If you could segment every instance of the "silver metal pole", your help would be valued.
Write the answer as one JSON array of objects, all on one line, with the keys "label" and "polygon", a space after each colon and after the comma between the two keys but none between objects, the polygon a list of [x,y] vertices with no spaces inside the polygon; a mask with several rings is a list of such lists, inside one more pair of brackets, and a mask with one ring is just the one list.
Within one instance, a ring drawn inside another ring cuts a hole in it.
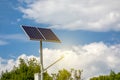
[{"label": "silver metal pole", "polygon": [[52,66],[64,58],[64,56],[63,56],[57,60],[46,68],[43,70],[45,71]]},{"label": "silver metal pole", "polygon": [[42,40],[40,40],[40,62],[41,74],[41,80],[43,80],[43,72],[44,74],[43,69],[43,57],[42,44]]}]

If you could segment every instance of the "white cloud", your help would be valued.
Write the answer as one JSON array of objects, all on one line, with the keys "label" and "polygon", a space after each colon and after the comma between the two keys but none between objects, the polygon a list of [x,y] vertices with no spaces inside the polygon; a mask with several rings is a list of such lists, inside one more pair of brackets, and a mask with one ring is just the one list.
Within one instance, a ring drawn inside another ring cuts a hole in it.
[{"label": "white cloud", "polygon": [[7,40],[14,40],[23,41],[27,42],[28,41],[25,35],[21,34],[0,34],[0,40],[1,38],[0,43],[0,45],[5,45],[9,44],[9,41]]},{"label": "white cloud", "polygon": [[[117,72],[119,72],[120,70],[119,68],[120,64],[120,58],[119,60],[120,54],[120,44],[108,46],[102,42],[98,42],[100,43],[94,43],[88,44],[81,46],[74,46],[69,49],[52,49],[44,48],[43,52],[44,56],[44,66],[45,68],[59,58],[63,55],[65,56],[65,58],[50,68],[48,70],[49,73],[54,73],[63,68],[68,69],[68,70],[72,68],[79,69],[83,69],[83,78],[87,79],[87,78],[100,75],[101,74],[109,74],[109,73],[111,69]],[[11,59],[9,60],[5,60],[6,62],[6,64],[2,63],[4,62],[4,59],[0,58],[0,69],[3,70],[12,68],[13,64],[18,64],[18,60],[20,57],[25,59],[26,60],[32,58],[30,57],[34,57],[38,59],[40,58],[32,55],[33,56],[28,56],[24,54],[23,54],[20,56],[15,60]]]},{"label": "white cloud", "polygon": [[4,71],[8,70],[8,71],[12,70],[12,69],[16,62],[12,59],[7,60],[0,57],[0,75],[2,71]]},{"label": "white cloud", "polygon": [[8,43],[8,42],[1,40],[0,41],[0,45],[7,45]]},{"label": "white cloud", "polygon": [[52,25],[49,27],[60,29],[77,30],[82,30],[99,31],[110,31],[108,30],[120,31],[120,6],[119,8],[120,1],[118,0],[105,0],[101,1],[97,0],[62,0],[37,0],[28,2],[28,0],[23,1],[26,2],[26,7],[22,7],[22,6],[19,7],[20,11],[24,13],[24,18],[27,18],[32,19],[39,23],[45,23]]},{"label": "white cloud", "polygon": [[21,34],[0,34],[0,38],[3,39],[13,39],[25,41],[25,35]]}]

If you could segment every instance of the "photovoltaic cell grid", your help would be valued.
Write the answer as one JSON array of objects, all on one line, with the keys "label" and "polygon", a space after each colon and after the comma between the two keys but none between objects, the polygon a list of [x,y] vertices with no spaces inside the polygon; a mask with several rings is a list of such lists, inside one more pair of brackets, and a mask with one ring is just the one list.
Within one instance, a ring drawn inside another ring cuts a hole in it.
[{"label": "photovoltaic cell grid", "polygon": [[40,40],[44,41],[53,42],[60,42],[60,41],[57,37],[52,31],[51,29],[39,28],[27,26],[22,26],[22,27],[24,30],[26,34],[27,34],[31,41],[32,40],[39,40],[40,42]]},{"label": "photovoltaic cell grid", "polygon": [[36,39],[36,40],[43,39],[45,39],[41,36],[43,35],[40,35],[39,31],[34,27],[30,27],[22,26],[24,30],[31,40]]}]

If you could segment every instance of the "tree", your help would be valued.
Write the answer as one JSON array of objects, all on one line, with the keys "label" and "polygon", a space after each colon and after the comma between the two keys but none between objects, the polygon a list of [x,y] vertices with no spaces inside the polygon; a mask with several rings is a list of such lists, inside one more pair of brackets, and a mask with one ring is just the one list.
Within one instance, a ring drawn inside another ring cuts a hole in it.
[{"label": "tree", "polygon": [[61,70],[60,70],[57,75],[57,80],[68,80],[70,78],[71,74],[70,72],[65,69]]},{"label": "tree", "polygon": [[[34,80],[34,74],[36,73],[40,73],[41,72],[40,69],[40,65],[36,59],[34,58],[31,59],[26,61],[25,60],[20,58],[19,61],[20,63],[18,67],[14,66],[12,70],[9,72],[6,70],[6,72],[2,72],[2,77],[1,75],[0,80]],[[44,74],[44,80],[81,80],[81,72],[82,71],[78,70],[71,69],[71,71],[65,70],[67,69],[61,69],[63,70],[59,70],[58,73],[54,74],[52,74],[53,76],[52,77],[46,72],[48,71],[44,72],[43,76]],[[72,76],[72,70],[76,72],[73,72],[75,74],[73,75]],[[75,77],[75,79],[74,79],[71,77]]]},{"label": "tree", "polygon": [[[36,59],[34,58],[30,59],[29,61],[25,62],[25,60],[20,58],[19,61],[20,63],[18,67],[16,67],[14,66],[13,70],[9,72],[7,71],[2,73],[2,75],[0,79],[1,80],[34,80],[34,73],[39,73],[40,71],[40,66]],[[45,77],[44,80],[51,80],[51,76],[46,72],[44,74]]]},{"label": "tree", "polygon": [[61,69],[63,70],[59,70],[57,74],[52,74],[53,78],[53,80],[81,80],[81,74],[82,70],[77,70],[71,69],[71,71],[65,70],[67,69]]},{"label": "tree", "polygon": [[101,76],[91,78],[90,80],[120,80],[120,73],[117,73],[117,74],[113,71],[111,70],[109,75],[99,75]]}]

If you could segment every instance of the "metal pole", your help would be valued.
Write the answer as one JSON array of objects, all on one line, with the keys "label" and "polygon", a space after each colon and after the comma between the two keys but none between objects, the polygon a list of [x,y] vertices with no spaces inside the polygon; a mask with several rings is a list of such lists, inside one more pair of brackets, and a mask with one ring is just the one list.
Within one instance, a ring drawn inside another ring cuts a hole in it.
[{"label": "metal pole", "polygon": [[41,74],[41,80],[43,80],[43,58],[42,45],[42,40],[40,40],[40,62]]},{"label": "metal pole", "polygon": [[58,62],[65,57],[63,57],[63,56],[57,60],[46,68],[43,70],[45,71],[52,66]]}]

